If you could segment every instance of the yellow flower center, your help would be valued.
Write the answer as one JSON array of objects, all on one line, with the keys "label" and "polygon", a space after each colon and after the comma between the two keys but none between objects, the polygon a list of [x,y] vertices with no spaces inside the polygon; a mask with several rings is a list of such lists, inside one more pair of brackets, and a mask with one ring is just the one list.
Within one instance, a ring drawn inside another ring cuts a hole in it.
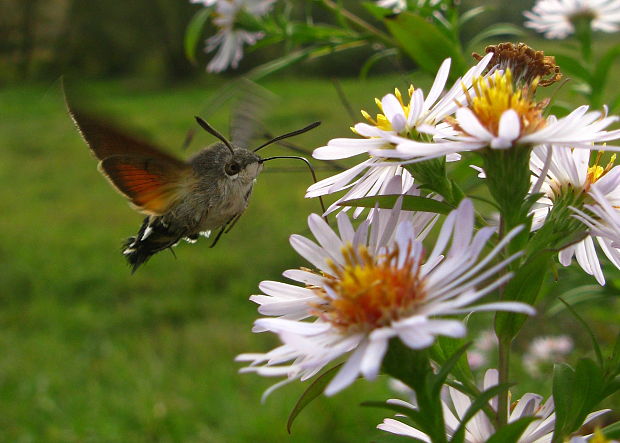
[{"label": "yellow flower center", "polygon": [[342,267],[330,262],[333,274],[324,276],[326,286],[334,293],[330,295],[321,289],[315,288],[316,292],[325,302],[314,306],[314,315],[332,323],[336,328],[349,332],[365,332],[388,325],[393,321],[401,318],[414,310],[416,305],[425,299],[424,283],[419,274],[419,266],[414,266],[414,258],[408,257],[402,265],[398,266],[399,248],[374,258],[364,245],[356,249],[350,244],[342,248],[346,264]]},{"label": "yellow flower center", "polygon": [[608,439],[600,429],[601,428],[596,428],[590,441],[590,443],[610,443],[613,441],[609,439]]},{"label": "yellow flower center", "polygon": [[[384,131],[392,131],[394,130],[388,118],[384,115],[381,101],[377,98],[375,98],[375,102],[381,113],[376,114],[375,119],[367,112],[365,110],[361,110],[362,116],[366,119],[368,123]],[[410,104],[405,105],[403,101],[402,95],[399,89],[395,87],[394,95],[399,101],[404,113],[405,117],[408,117],[410,110]],[[413,84],[408,89],[409,100],[412,97],[414,90]],[[356,131],[352,128],[353,132]]]},{"label": "yellow flower center", "polygon": [[604,151],[599,151],[595,160],[593,164],[588,169],[584,189],[587,192],[592,184],[597,181],[613,168],[616,158],[616,154],[613,154],[605,167],[600,166],[600,162]]},{"label": "yellow flower center", "polygon": [[[474,79],[472,86],[475,93],[473,97],[465,87],[463,87],[467,102],[466,106],[470,108],[476,116],[478,120],[488,131],[497,136],[500,120],[504,112],[510,109],[514,110],[519,116],[521,136],[531,133],[545,126],[546,122],[542,114],[544,107],[547,103],[537,103],[532,100],[537,85],[536,81],[520,89],[515,89],[510,68],[503,72],[498,71],[486,78],[481,76]],[[448,120],[454,125],[454,119]]]}]

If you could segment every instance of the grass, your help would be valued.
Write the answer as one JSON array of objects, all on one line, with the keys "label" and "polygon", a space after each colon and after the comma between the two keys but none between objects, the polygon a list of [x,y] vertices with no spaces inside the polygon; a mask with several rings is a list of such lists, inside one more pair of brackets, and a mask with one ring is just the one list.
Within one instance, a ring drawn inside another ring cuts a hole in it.
[{"label": "grass", "polygon": [[[252,321],[257,317],[255,305],[247,300],[262,279],[279,279],[283,270],[304,264],[287,244],[290,233],[306,233],[306,214],[319,211],[318,203],[301,198],[311,179],[306,173],[264,173],[259,179],[249,208],[232,232],[211,250],[207,241],[177,247],[177,259],[167,252],[159,254],[132,276],[120,253],[120,241],[136,231],[142,218],[131,210],[96,171],[96,164],[66,114],[57,83],[47,87],[17,87],[0,91],[0,179],[2,198],[0,261],[0,440],[6,441],[87,442],[133,441],[182,442],[316,442],[389,441],[374,426],[390,413],[356,406],[364,400],[390,397],[384,378],[373,384],[361,382],[331,399],[320,398],[299,416],[289,437],[285,429],[286,417],[307,384],[294,383],[277,391],[261,405],[260,394],[275,381],[237,373],[241,365],[232,361],[238,353],[267,351],[276,344],[274,337],[250,333]],[[193,126],[193,117],[222,84],[191,84],[161,91],[135,81],[87,83],[81,96],[178,155],[187,130]],[[290,131],[320,118],[322,127],[298,138],[296,142],[310,149],[335,136],[346,136],[349,119],[331,84],[323,80],[282,79],[268,81],[265,86],[280,96],[279,104],[265,118],[273,133]],[[406,83],[396,76],[342,83],[355,108],[375,109],[371,99]],[[215,128],[226,128],[227,105],[208,116]],[[210,142],[208,135],[198,132],[192,151]],[[609,311],[610,301],[594,314]],[[558,323],[559,334],[568,320]]]},{"label": "grass", "polygon": [[[137,231],[141,219],[96,171],[96,164],[65,112],[58,84],[47,87],[17,87],[0,92],[3,113],[0,158],[3,209],[0,224],[4,239],[0,245],[0,349],[0,440],[17,442],[40,441],[148,441],[269,442],[289,440],[284,426],[289,412],[305,387],[298,383],[282,389],[260,405],[261,392],[275,381],[237,373],[241,365],[232,361],[238,353],[269,350],[275,343],[274,338],[250,333],[257,307],[247,299],[262,279],[279,279],[283,270],[303,264],[288,245],[289,234],[306,231],[306,215],[320,210],[318,203],[301,198],[311,179],[308,173],[264,173],[257,184],[249,209],[234,229],[212,250],[207,241],[177,247],[177,259],[167,252],[159,254],[132,276],[120,253],[121,240]],[[179,147],[194,118],[219,85],[189,85],[168,90],[156,90],[131,82],[85,84],[82,97],[181,156]],[[386,398],[385,383],[361,384],[332,399],[320,399],[302,414],[294,426],[292,440],[344,442],[380,436],[374,427],[384,416],[384,412],[353,406],[368,398]],[[325,120],[322,127],[296,140],[309,149],[346,130],[344,111],[331,84],[318,80],[286,80],[266,85],[282,98],[266,121],[274,133],[292,130],[318,119]],[[363,92],[366,107],[374,97],[391,88],[394,78],[368,81],[361,90],[354,82],[343,84],[347,90]],[[225,107],[209,117],[217,128],[226,128],[228,111]],[[211,142],[206,134],[198,133],[191,151]]]}]

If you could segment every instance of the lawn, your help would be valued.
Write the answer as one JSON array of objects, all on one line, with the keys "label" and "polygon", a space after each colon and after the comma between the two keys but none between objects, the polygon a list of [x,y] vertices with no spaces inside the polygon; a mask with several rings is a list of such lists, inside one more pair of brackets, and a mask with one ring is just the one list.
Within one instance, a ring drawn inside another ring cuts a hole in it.
[{"label": "lawn", "polygon": [[[354,406],[367,399],[385,399],[390,395],[385,378],[374,384],[360,382],[333,398],[321,398],[304,411],[294,425],[292,437],[286,434],[286,418],[306,384],[294,383],[277,391],[261,405],[261,393],[275,381],[237,372],[242,365],[233,361],[238,353],[267,351],[277,343],[271,336],[253,334],[250,327],[258,312],[248,299],[262,279],[280,279],[282,270],[305,265],[287,244],[290,233],[307,233],[306,216],[321,209],[316,201],[303,199],[304,190],[312,181],[307,172],[277,172],[283,167],[299,168],[295,163],[269,164],[257,184],[248,210],[232,231],[210,250],[208,241],[176,247],[177,259],[167,251],[159,254],[132,276],[120,253],[120,242],[139,228],[140,219],[97,173],[96,164],[67,116],[57,82],[49,85],[10,88],[0,92],[0,182],[2,193],[0,260],[0,436],[2,441],[91,442],[130,441],[193,442],[317,442],[389,441],[388,437],[373,428],[388,414],[380,410]],[[113,116],[177,155],[186,156],[180,149],[195,114],[199,113],[223,84],[194,84],[163,89],[131,80],[88,83],[81,88],[83,101]],[[281,78],[263,84],[280,98],[264,119],[273,134],[294,130],[320,118],[323,126],[295,140],[309,150],[336,136],[348,136],[349,118],[330,81]],[[374,111],[373,98],[407,85],[400,76],[364,80],[344,80],[342,85],[354,107]],[[227,105],[209,115],[210,122],[225,133],[229,114]],[[601,302],[590,314],[593,319],[617,308],[617,296]],[[191,153],[212,141],[206,133],[198,132],[190,149]],[[614,338],[610,328],[594,329],[607,342]],[[556,329],[578,325],[565,316]],[[263,156],[284,152],[278,148],[265,148]],[[554,332],[549,324],[540,329]]]},{"label": "lawn", "polygon": [[[306,233],[306,215],[321,210],[317,201],[303,200],[304,189],[312,182],[307,172],[267,172],[299,165],[271,162],[257,183],[249,209],[237,225],[213,250],[205,240],[195,245],[182,244],[176,250],[177,259],[167,251],[158,255],[132,276],[120,253],[121,240],[137,231],[141,219],[96,171],[96,163],[66,115],[58,83],[36,87],[19,87],[1,91],[0,172],[2,191],[0,262],[0,348],[0,433],[2,441],[148,441],[271,442],[288,440],[285,427],[287,415],[305,386],[298,384],[283,388],[261,405],[259,396],[274,381],[237,373],[241,365],[232,361],[238,353],[266,351],[276,343],[271,337],[251,333],[251,326],[258,313],[248,298],[262,279],[279,279],[282,270],[304,264],[287,244],[290,233]],[[130,81],[86,84],[81,97],[181,157],[180,146],[196,115],[222,85],[190,85],[163,90]],[[321,80],[283,80],[266,84],[280,99],[265,119],[272,133],[283,133],[322,118],[322,127],[296,140],[310,150],[338,134],[346,135],[349,121],[332,85]],[[383,411],[344,406],[387,395],[384,381],[373,385],[361,383],[341,395],[316,402],[294,424],[293,441],[354,441],[363,435],[369,440],[381,434],[372,428],[383,418]],[[373,97],[381,95],[400,79],[385,78],[364,82],[344,82],[353,103],[371,107]],[[229,111],[225,106],[208,117],[215,126],[226,132]],[[200,131],[190,148],[192,152],[213,141]],[[278,153],[278,148],[266,148],[262,155]]]}]

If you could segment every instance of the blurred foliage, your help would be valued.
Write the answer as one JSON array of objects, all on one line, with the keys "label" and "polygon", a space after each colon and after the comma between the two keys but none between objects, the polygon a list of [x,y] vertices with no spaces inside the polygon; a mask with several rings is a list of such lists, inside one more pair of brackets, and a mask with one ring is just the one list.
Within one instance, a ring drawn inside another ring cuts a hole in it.
[{"label": "blurred foliage", "polygon": [[[131,75],[145,75],[165,81],[179,80],[202,73],[205,55],[199,54],[197,67],[193,67],[185,57],[183,43],[185,29],[192,16],[201,7],[186,0],[150,0],[90,2],[75,0],[0,0],[0,67],[0,83],[37,79],[54,79],[61,75],[101,78]],[[336,54],[296,68],[294,72],[306,74],[333,75],[357,75],[361,66],[374,53],[370,47],[347,51],[346,57]],[[501,21],[522,24],[521,12],[533,2],[512,2],[501,0],[466,29],[478,29]],[[242,62],[240,71],[280,56],[283,49],[279,46],[266,48],[247,54]],[[407,69],[413,66],[406,57],[395,60],[391,58],[373,65],[373,73]],[[305,8],[310,7],[316,20],[328,23],[334,19],[327,11],[309,2],[298,2],[295,13],[301,17]],[[369,14],[359,1],[345,1],[353,12],[368,18]],[[480,0],[464,0],[461,6],[463,11],[485,3]],[[213,29],[207,28],[202,38],[206,38]],[[467,41],[472,36],[463,35]]]}]

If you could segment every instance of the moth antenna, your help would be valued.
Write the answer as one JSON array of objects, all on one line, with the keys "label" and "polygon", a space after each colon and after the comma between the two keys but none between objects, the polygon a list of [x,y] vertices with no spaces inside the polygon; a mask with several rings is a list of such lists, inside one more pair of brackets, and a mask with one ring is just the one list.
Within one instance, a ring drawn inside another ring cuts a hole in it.
[{"label": "moth antenna", "polygon": [[[263,163],[267,161],[278,159],[294,159],[303,161],[308,167],[311,173],[314,183],[317,183],[317,180],[314,168],[311,164],[306,158],[299,156],[274,156],[266,158],[260,160],[260,163]],[[323,213],[325,214],[326,210],[322,197],[318,196]],[[323,219],[328,222],[326,215],[323,215]],[[320,122],[315,122],[318,123]]]},{"label": "moth antenna", "polygon": [[[313,123],[301,129],[284,134],[276,137],[270,140],[256,148],[253,152],[256,152],[265,147],[273,143],[281,140],[287,138],[302,134],[310,130],[315,128],[321,124],[320,120]],[[287,158],[293,158],[292,156]]]},{"label": "moth antenna", "polygon": [[221,134],[214,128],[199,116],[194,116],[198,124],[209,133],[214,136],[220,140],[228,147],[230,151],[234,154],[234,149],[230,142]]}]

